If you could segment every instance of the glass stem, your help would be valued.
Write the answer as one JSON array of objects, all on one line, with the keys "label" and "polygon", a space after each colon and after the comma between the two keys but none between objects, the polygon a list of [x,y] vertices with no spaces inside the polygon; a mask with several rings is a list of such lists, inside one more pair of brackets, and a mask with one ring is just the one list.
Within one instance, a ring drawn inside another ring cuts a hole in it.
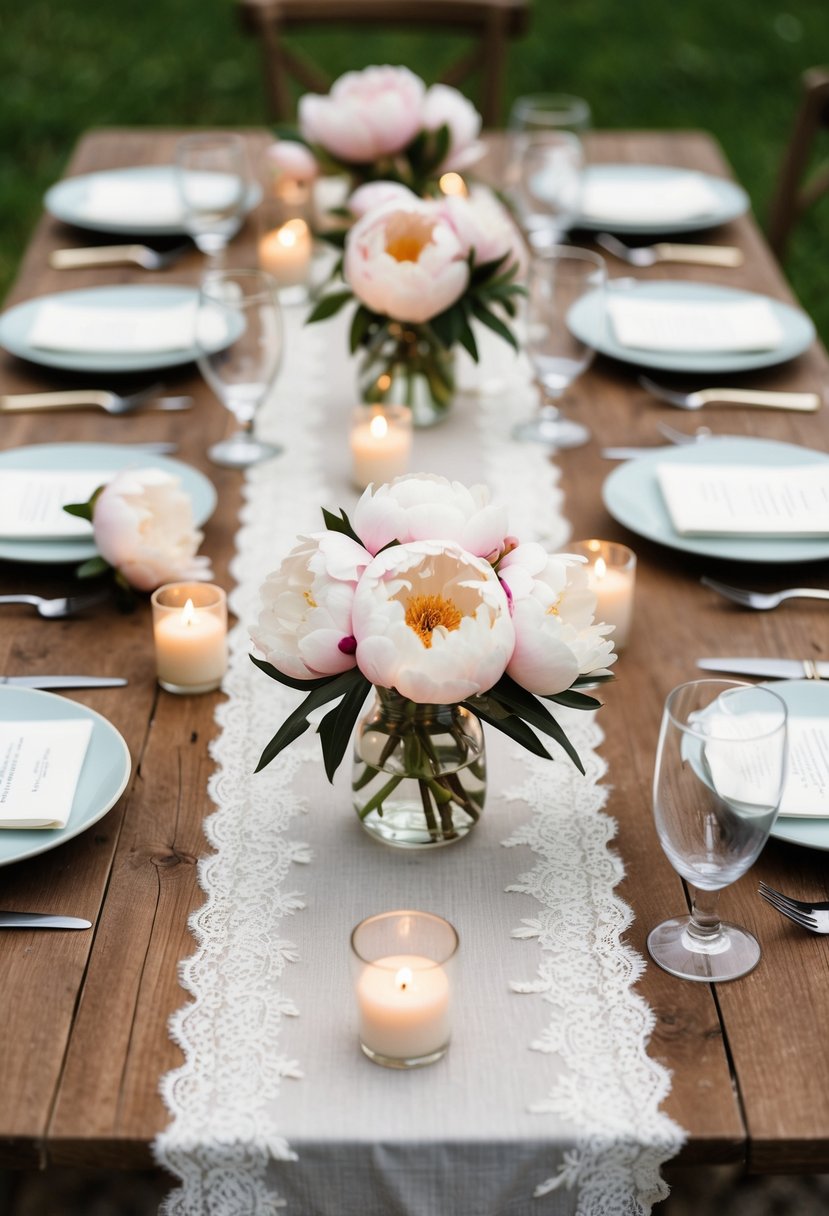
[{"label": "glass stem", "polygon": [[719,890],[709,891],[691,887],[692,895],[691,918],[686,930],[687,936],[703,950],[715,943],[721,936],[722,931],[719,910]]}]

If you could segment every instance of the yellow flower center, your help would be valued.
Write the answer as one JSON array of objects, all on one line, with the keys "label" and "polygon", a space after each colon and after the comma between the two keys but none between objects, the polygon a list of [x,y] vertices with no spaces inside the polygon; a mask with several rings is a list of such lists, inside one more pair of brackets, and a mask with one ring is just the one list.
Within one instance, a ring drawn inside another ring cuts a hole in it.
[{"label": "yellow flower center", "polygon": [[462,620],[462,614],[452,601],[435,594],[414,596],[408,600],[406,607],[405,623],[418,634],[425,648],[430,648],[432,643],[432,633],[435,628],[442,627],[449,631],[458,630]]},{"label": "yellow flower center", "polygon": [[318,606],[312,595],[310,591],[306,589],[303,594],[306,601],[310,608],[314,609]]},{"label": "yellow flower center", "polygon": [[387,227],[385,251],[398,262],[417,262],[424,249],[431,241],[434,223],[425,217],[401,215],[392,218]]}]

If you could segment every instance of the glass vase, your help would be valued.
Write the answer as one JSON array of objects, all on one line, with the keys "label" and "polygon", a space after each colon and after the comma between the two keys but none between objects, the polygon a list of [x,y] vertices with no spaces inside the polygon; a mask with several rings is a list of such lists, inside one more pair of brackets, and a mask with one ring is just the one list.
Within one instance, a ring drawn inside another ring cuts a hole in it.
[{"label": "glass vase", "polygon": [[416,704],[390,690],[376,689],[375,705],[359,723],[356,736],[352,782],[353,804],[365,830],[378,841],[401,848],[433,848],[454,843],[466,836],[478,820],[484,804],[486,785],[484,737],[480,722],[472,712],[459,705]]},{"label": "glass vase", "polygon": [[394,404],[407,406],[411,411],[414,426],[420,428],[435,426],[447,417],[455,396],[455,355],[453,350],[443,347],[427,325],[409,325],[390,321],[373,335],[367,345],[359,370],[359,390],[362,401],[368,404]]}]

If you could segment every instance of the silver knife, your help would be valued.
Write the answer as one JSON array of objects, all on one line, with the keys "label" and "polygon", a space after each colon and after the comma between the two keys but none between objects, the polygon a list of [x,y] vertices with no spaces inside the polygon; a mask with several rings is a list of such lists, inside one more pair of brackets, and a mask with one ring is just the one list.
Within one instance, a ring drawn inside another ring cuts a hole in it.
[{"label": "silver knife", "polygon": [[802,660],[756,657],[714,657],[698,659],[697,666],[704,670],[785,679],[812,679],[816,680],[829,679],[829,662],[809,659]]},{"label": "silver knife", "polygon": [[45,690],[54,689],[102,688],[125,686],[128,682],[125,678],[81,675],[32,675],[30,676],[0,676],[0,685],[23,687]]},{"label": "silver knife", "polygon": [[91,928],[91,922],[81,918],[43,913],[11,912],[0,912],[0,928],[47,928],[86,929]]}]

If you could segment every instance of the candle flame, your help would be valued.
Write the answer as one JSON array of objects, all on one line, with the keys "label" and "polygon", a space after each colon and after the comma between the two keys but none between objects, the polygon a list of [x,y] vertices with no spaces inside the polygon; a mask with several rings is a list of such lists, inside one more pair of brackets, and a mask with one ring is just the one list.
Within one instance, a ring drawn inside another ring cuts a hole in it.
[{"label": "candle flame", "polygon": [[307,231],[308,226],[302,219],[296,218],[286,222],[278,231],[277,238],[280,244],[286,248],[290,248],[294,247]]},{"label": "candle flame", "polygon": [[370,422],[369,428],[372,438],[380,440],[386,437],[388,430],[388,423],[385,417],[381,415],[376,415]]},{"label": "candle flame", "polygon": [[187,626],[191,626],[194,622],[196,617],[196,611],[192,599],[188,598],[182,610],[182,623]]},{"label": "candle flame", "polygon": [[607,566],[605,560],[601,557],[596,559],[594,567],[594,576],[597,582],[604,579],[607,573]]},{"label": "candle flame", "polygon": [[463,178],[456,172],[447,172],[442,175],[439,180],[439,187],[443,194],[448,197],[468,197],[469,191]]},{"label": "candle flame", "polygon": [[397,972],[395,978],[395,983],[399,990],[404,991],[410,986],[413,978],[413,974],[410,968],[404,967]]}]

